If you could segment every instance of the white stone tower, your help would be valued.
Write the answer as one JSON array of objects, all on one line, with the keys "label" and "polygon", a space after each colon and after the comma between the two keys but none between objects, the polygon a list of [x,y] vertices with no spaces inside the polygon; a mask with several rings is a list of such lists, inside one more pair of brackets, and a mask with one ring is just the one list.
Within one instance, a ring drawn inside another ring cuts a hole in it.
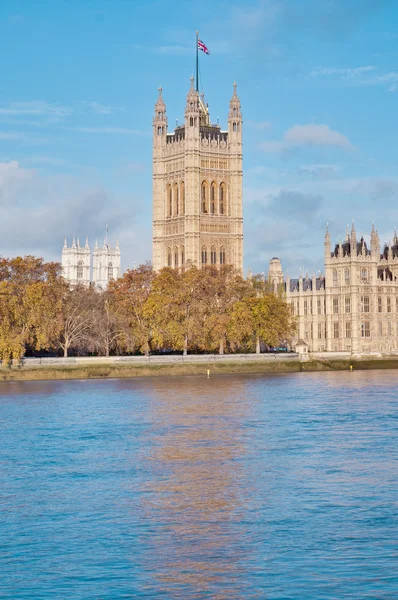
[{"label": "white stone tower", "polygon": [[192,264],[197,266],[228,264],[243,272],[242,159],[242,118],[240,104],[236,91],[236,83],[230,103],[228,119],[228,131],[222,131],[219,125],[211,124],[208,108],[204,101],[204,95],[194,90],[194,78],[191,78],[191,86],[187,96],[184,124],[176,127],[173,133],[167,133],[166,106],[162,97],[162,88],[159,88],[159,97],[156,103],[153,124],[153,265],[156,271],[164,266],[179,267],[185,264]]},{"label": "white stone tower", "polygon": [[73,285],[82,284],[89,285],[90,281],[90,250],[87,237],[85,247],[81,247],[78,239],[76,244],[75,237],[73,239],[71,247],[68,247],[66,237],[62,251],[62,257],[63,277]]},{"label": "white stone tower", "polygon": [[108,242],[108,238],[106,235],[102,249],[98,246],[98,242],[96,241],[93,253],[93,275],[92,279],[93,283],[103,289],[107,288],[109,281],[119,278],[120,272],[120,267],[121,261],[120,250],[118,241],[117,240],[116,245],[113,249]]}]

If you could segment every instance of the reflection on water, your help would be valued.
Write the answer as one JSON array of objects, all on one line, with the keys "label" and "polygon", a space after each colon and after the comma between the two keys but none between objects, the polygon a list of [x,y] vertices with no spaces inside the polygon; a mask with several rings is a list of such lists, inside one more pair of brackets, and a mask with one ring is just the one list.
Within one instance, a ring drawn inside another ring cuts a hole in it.
[{"label": "reflection on water", "polygon": [[0,385],[0,472],[4,484],[0,489],[2,557],[4,566],[2,591],[5,598],[218,598],[398,598],[396,567],[398,555],[397,432],[397,372],[374,372],[297,374],[293,375],[196,377],[106,381],[12,383]]}]

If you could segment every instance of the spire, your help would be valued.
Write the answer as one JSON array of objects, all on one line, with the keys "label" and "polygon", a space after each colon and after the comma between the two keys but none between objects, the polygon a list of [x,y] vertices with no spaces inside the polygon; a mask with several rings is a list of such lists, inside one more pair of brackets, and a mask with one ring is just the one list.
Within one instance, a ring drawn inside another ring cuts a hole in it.
[{"label": "spire", "polygon": [[73,249],[76,249],[76,244],[75,237],[73,237],[72,246]]},{"label": "spire", "polygon": [[98,239],[96,238],[94,250],[98,250]]},{"label": "spire", "polygon": [[87,250],[91,249],[89,247],[88,238],[86,235],[85,248]]},{"label": "spire", "polygon": [[67,249],[67,240],[65,236],[64,240],[64,244],[63,249]]},{"label": "spire", "polygon": [[234,82],[233,87],[233,94],[230,101],[229,119],[237,120],[241,120],[242,117],[240,109],[241,109],[241,106],[239,98],[237,94],[237,86],[236,82]]},{"label": "spire", "polygon": [[326,225],[325,238],[325,243],[328,242],[330,243],[330,237],[329,228],[329,224],[327,221]]},{"label": "spire", "polygon": [[78,236],[77,243],[77,248],[80,249],[80,240]]},{"label": "spire", "polygon": [[396,226],[394,229],[394,233],[393,242],[395,246],[398,245],[398,239],[397,235]]},{"label": "spire", "polygon": [[118,251],[120,251],[119,242],[118,238],[116,241],[116,243],[115,250]]}]

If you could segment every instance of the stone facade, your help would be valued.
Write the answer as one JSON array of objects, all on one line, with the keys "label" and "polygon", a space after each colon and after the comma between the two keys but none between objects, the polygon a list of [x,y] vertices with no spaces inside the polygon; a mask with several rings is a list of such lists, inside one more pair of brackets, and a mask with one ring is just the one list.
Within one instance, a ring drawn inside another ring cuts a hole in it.
[{"label": "stone facade", "polygon": [[287,301],[291,304],[293,314],[297,317],[298,325],[297,339],[303,340],[308,346],[310,352],[320,352],[324,351],[362,353],[377,352],[390,353],[398,350],[398,239],[396,234],[392,244],[386,245],[381,254],[379,238],[373,225],[369,248],[362,236],[358,241],[354,225],[344,242],[337,243],[332,251],[329,230],[326,231],[324,249],[325,273],[318,277],[301,276],[297,279],[283,278],[282,268],[278,259],[272,259],[268,279],[276,290],[280,286],[285,290]]},{"label": "stone facade", "polygon": [[81,284],[86,285],[93,284],[105,290],[110,280],[116,279],[120,276],[121,256],[118,241],[113,249],[108,242],[107,237],[104,241],[104,245],[100,248],[96,242],[92,257],[87,237],[85,247],[81,247],[78,239],[77,244],[74,237],[70,248],[65,237],[64,246],[62,252],[62,265],[64,278],[73,285]]},{"label": "stone facade", "polygon": [[208,106],[204,101],[204,95],[195,91],[193,78],[191,78],[191,87],[187,95],[184,124],[176,127],[173,133],[167,133],[166,107],[160,87],[153,122],[153,265],[156,271],[165,266],[179,267],[185,264],[200,266],[207,264],[231,264],[242,273],[243,267],[242,162],[242,118],[240,102],[236,92],[236,84],[230,101],[227,132],[222,130],[219,125],[211,124]]}]

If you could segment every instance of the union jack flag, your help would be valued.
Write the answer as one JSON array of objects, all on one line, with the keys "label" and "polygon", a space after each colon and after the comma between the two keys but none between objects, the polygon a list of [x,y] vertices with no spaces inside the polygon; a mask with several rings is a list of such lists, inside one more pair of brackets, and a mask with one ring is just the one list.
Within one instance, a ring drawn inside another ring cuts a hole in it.
[{"label": "union jack flag", "polygon": [[210,53],[209,49],[207,47],[203,42],[204,41],[198,40],[198,49],[202,51],[206,54],[209,55]]}]

